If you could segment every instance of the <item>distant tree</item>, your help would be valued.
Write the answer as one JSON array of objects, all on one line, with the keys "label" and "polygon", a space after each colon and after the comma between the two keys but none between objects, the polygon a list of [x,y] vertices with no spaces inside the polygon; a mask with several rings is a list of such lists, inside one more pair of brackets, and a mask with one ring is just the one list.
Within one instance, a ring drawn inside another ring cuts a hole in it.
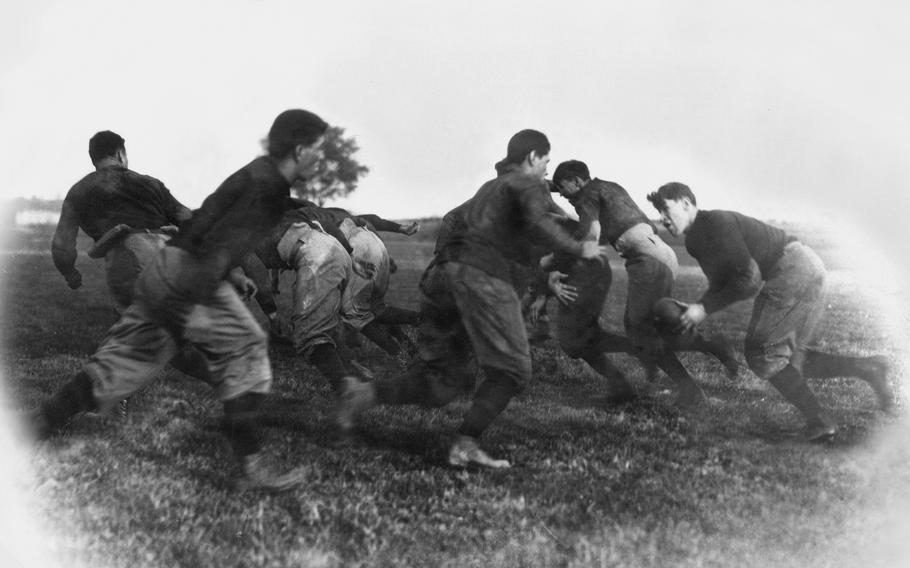
[{"label": "distant tree", "polygon": [[321,206],[328,200],[345,197],[356,189],[359,178],[369,172],[368,167],[361,165],[353,156],[360,149],[353,137],[345,137],[343,128],[335,126],[330,126],[325,135],[324,150],[325,158],[320,165],[317,173],[305,182],[298,182],[293,187],[294,196],[312,201]]}]

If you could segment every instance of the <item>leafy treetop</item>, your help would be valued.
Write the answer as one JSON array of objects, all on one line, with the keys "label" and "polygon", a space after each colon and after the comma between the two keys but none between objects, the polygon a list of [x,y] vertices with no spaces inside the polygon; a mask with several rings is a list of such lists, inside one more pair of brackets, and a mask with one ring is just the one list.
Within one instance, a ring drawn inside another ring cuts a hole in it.
[{"label": "leafy treetop", "polygon": [[321,206],[328,200],[345,197],[356,189],[359,178],[369,172],[369,168],[359,163],[353,156],[359,149],[355,139],[344,135],[344,128],[336,126],[330,126],[325,134],[324,151],[325,158],[319,165],[318,171],[305,182],[297,182],[292,189],[295,196],[312,201]]}]

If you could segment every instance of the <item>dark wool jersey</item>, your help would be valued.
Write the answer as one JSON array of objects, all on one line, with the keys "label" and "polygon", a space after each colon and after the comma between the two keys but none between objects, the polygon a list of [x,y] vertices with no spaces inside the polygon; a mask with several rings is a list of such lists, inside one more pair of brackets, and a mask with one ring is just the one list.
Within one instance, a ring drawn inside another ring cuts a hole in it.
[{"label": "dark wool jersey", "polygon": [[76,237],[80,228],[95,241],[116,225],[125,224],[135,229],[156,229],[166,225],[179,225],[190,217],[191,211],[175,199],[162,182],[152,177],[139,174],[117,164],[100,169],[85,176],[70,189],[64,199],[52,249],[53,258],[60,271],[65,274],[72,271],[76,258]]},{"label": "dark wool jersey", "polygon": [[190,210],[176,200],[162,182],[152,177],[139,174],[121,166],[110,166],[88,174],[71,188],[64,199],[61,220],[73,220],[92,240],[97,240],[107,231],[119,224],[126,224],[135,229],[155,229],[167,225],[178,225],[190,217]]},{"label": "dark wool jersey", "polygon": [[434,249],[434,255],[438,255],[446,246],[452,237],[452,235],[458,235],[465,231],[467,227],[463,212],[468,205],[468,201],[451,210],[442,218]]},{"label": "dark wool jersey", "polygon": [[[713,210],[700,210],[686,233],[685,240],[686,250],[697,260],[708,279],[709,287],[701,301],[709,314],[734,302],[750,298],[756,293],[776,262],[780,258],[787,243],[797,240],[782,230],[755,219],[733,211]],[[760,274],[756,274],[751,260],[757,264]]]},{"label": "dark wool jersey", "polygon": [[535,257],[541,249],[567,252],[580,256],[582,245],[559,226],[554,217],[558,209],[550,196],[547,184],[541,180],[520,173],[516,167],[508,167],[504,173],[484,184],[471,199],[460,206],[455,225],[458,230],[450,231],[438,252],[439,262],[456,261],[470,265],[507,282],[513,282],[513,263],[526,267],[533,267],[537,261]]},{"label": "dark wool jersey", "polygon": [[624,188],[615,183],[594,178],[569,199],[579,216],[579,233],[582,237],[587,234],[593,221],[600,221],[601,231],[599,240],[600,244],[607,244],[614,245],[617,239],[630,228],[640,223],[652,223],[635,203]]},{"label": "dark wool jersey", "polygon": [[394,221],[388,220],[374,214],[354,214],[347,210],[340,207],[320,207],[314,202],[300,198],[291,198],[299,206],[317,207],[326,215],[330,216],[335,220],[335,224],[339,225],[347,218],[351,218],[359,226],[363,226],[375,232],[400,232],[402,225]]},{"label": "dark wool jersey", "polygon": [[279,222],[286,211],[296,206],[290,199],[290,184],[280,173],[274,160],[266,155],[254,160],[227,178],[203,203],[188,222],[184,223],[178,235],[171,239],[169,245],[181,248],[196,256],[210,272],[209,276],[216,279],[222,279],[232,267],[239,265],[241,258],[255,248]]},{"label": "dark wool jersey", "polygon": [[401,226],[399,223],[386,219],[374,214],[354,214],[349,211],[339,207],[325,207],[324,210],[335,217],[339,225],[344,219],[349,218],[353,220],[359,226],[365,227],[375,232],[400,232]]}]

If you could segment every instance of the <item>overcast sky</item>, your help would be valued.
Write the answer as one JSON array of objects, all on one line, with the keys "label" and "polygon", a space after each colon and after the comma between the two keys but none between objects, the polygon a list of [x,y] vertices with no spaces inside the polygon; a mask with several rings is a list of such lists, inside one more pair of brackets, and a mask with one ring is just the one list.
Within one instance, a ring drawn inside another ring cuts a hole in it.
[{"label": "overcast sky", "polygon": [[734,2],[600,2],[511,1],[475,3],[382,1],[315,2],[289,1],[148,2],[138,8],[122,1],[38,2],[7,3],[0,27],[0,154],[5,156],[0,181],[6,195],[58,197],[90,169],[86,141],[96,131],[109,128],[125,136],[132,169],[161,178],[183,202],[194,208],[228,175],[256,156],[274,115],[291,106],[311,109],[356,138],[362,148],[357,157],[372,170],[344,207],[399,218],[441,215],[471,195],[490,176],[512,133],[527,127],[543,130],[551,139],[553,164],[572,157],[587,161],[595,175],[622,184],[653,214],[643,195],[669,180],[688,182],[705,208],[729,208],[772,219],[824,218],[878,231],[880,239],[905,238],[895,227],[910,204],[910,137],[907,21],[898,2],[766,1],[733,8]]}]

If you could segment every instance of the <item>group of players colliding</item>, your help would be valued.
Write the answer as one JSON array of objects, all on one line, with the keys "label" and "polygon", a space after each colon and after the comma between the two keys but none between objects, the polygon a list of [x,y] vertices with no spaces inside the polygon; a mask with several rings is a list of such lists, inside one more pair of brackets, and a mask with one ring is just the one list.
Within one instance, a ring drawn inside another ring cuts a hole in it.
[{"label": "group of players colliding", "polygon": [[[484,431],[533,378],[525,315],[536,321],[550,296],[559,298],[553,323],[559,345],[570,357],[582,359],[603,377],[605,393],[613,403],[633,400],[636,391],[606,354],[624,351],[639,359],[650,375],[662,369],[678,386],[680,407],[697,407],[706,397],[675,354],[691,349],[715,355],[733,377],[741,365],[725,339],[706,337],[697,327],[709,315],[737,301],[756,298],[744,345],[745,360],[756,375],[769,381],[807,420],[807,440],[829,440],[838,431],[807,385],[806,378],[856,377],[869,383],[885,411],[894,406],[886,358],[833,355],[812,347],[824,305],[825,267],[812,249],[779,229],[736,212],[698,209],[695,195],[684,183],[667,183],[648,196],[671,235],[681,237],[707,277],[708,289],[699,301],[687,304],[671,298],[679,261],[648,218],[620,185],[594,178],[581,160],[562,162],[547,181],[550,143],[542,132],[522,129],[508,141],[506,157],[495,164],[496,176],[443,217],[433,257],[420,279],[419,313],[387,305],[384,300],[393,263],[376,231],[415,232],[418,228],[291,198],[290,188],[312,176],[321,159],[326,123],[312,112],[296,109],[279,114],[269,132],[265,153],[233,174],[193,212],[182,206],[158,180],[128,170],[123,138],[109,132],[98,133],[89,144],[95,169],[68,192],[52,248],[56,265],[72,289],[82,284],[76,265],[75,237],[79,227],[96,241],[90,255],[106,258],[108,281],[123,313],[102,344],[78,372],[30,416],[38,439],[54,436],[75,414],[111,409],[153,380],[168,363],[211,384],[224,405],[222,430],[239,462],[242,487],[284,490],[306,480],[299,469],[277,474],[264,458],[257,422],[272,381],[267,331],[262,329],[244,301],[255,295],[269,319],[328,380],[337,396],[335,424],[340,440],[350,439],[358,415],[377,405],[442,406],[465,394],[472,399],[448,451],[449,465],[508,469],[510,461],[492,457],[478,444]],[[399,361],[406,359],[401,325],[415,325],[418,357],[387,378],[372,380],[353,362],[341,336],[344,329],[358,330]],[[605,332],[597,323],[613,277],[607,257],[610,246],[624,259],[628,282],[623,335]],[[290,311],[280,317],[267,269],[295,271]],[[566,196],[579,218],[572,220],[553,202],[551,191]]]}]

